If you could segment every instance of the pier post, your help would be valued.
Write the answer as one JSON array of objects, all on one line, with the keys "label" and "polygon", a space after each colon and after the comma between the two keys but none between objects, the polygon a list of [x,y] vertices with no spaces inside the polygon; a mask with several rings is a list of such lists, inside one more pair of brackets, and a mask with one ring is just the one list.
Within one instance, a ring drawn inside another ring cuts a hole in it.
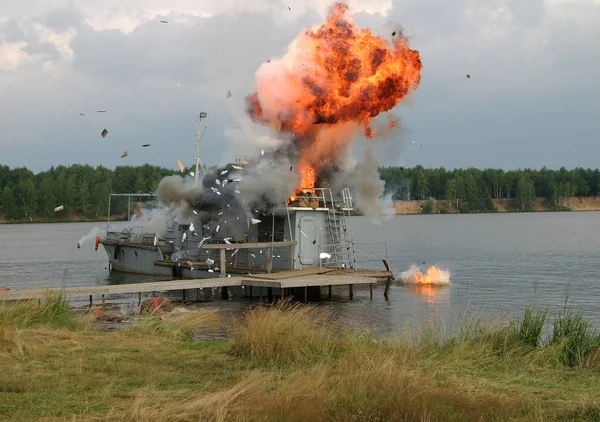
[{"label": "pier post", "polygon": [[388,299],[388,294],[390,286],[391,280],[391,276],[388,276],[386,283],[385,289],[384,292],[384,297],[387,301]]},{"label": "pier post", "polygon": [[105,294],[102,294],[101,298],[102,304],[103,308],[105,304]]},{"label": "pier post", "polygon": [[89,305],[91,309],[92,305],[92,295],[90,295],[89,298],[90,305]]},{"label": "pier post", "polygon": [[272,248],[267,248],[267,267],[266,269],[268,274],[272,272]]},{"label": "pier post", "polygon": [[253,298],[252,291],[252,287],[250,284],[249,289],[249,297],[251,301]]},{"label": "pier post", "polygon": [[294,270],[295,268],[295,255],[294,257],[295,251],[295,247],[296,246],[292,245],[290,247],[290,270]]},{"label": "pier post", "polygon": [[371,283],[369,284],[370,292],[370,298],[372,301],[373,295],[373,284]]},{"label": "pier post", "polygon": [[305,286],[304,289],[304,302],[307,303],[308,295],[308,286]]},{"label": "pier post", "polygon": [[201,294],[202,290],[201,288],[197,288],[197,302],[199,303],[201,300]]},{"label": "pier post", "polygon": [[268,287],[267,290],[267,294],[268,300],[269,302],[273,300],[273,289],[272,287]]},{"label": "pier post", "polygon": [[182,289],[182,301],[185,302],[186,298],[186,290],[184,289]]},{"label": "pier post", "polygon": [[220,249],[220,273],[223,278],[227,277],[226,276],[226,250],[224,249]]},{"label": "pier post", "polygon": [[221,288],[221,299],[226,300],[228,300],[229,296],[228,291],[228,287],[224,286],[222,287]]},{"label": "pier post", "polygon": [[351,284],[349,284],[349,298],[352,300],[354,298],[353,291],[353,285]]},{"label": "pier post", "polygon": [[328,299],[331,300],[332,298],[332,287],[330,284],[328,287]]}]

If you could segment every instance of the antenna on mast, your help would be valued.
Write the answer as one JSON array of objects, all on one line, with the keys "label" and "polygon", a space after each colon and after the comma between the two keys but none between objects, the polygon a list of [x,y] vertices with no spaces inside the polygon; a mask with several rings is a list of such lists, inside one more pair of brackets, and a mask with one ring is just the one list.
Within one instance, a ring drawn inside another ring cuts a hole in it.
[{"label": "antenna on mast", "polygon": [[198,126],[197,136],[198,136],[197,143],[196,141],[195,145],[197,149],[197,153],[195,157],[195,164],[196,164],[194,176],[194,185],[197,189],[198,183],[198,175],[199,165],[202,169],[205,176],[206,174],[204,168],[201,163],[200,158],[200,141],[202,137],[203,133],[201,129],[202,127],[202,119],[207,117],[207,112],[200,112],[199,117],[197,120]]}]

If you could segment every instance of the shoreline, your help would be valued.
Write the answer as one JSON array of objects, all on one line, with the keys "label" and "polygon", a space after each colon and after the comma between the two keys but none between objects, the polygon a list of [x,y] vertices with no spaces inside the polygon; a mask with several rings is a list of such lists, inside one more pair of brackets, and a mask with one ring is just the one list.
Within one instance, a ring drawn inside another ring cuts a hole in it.
[{"label": "shoreline", "polygon": [[[178,420],[261,421],[302,420],[321,421],[344,420],[447,420],[452,421],[509,420],[598,420],[597,372],[600,367],[600,339],[576,309],[555,316],[529,305],[525,313],[506,321],[465,319],[450,337],[436,326],[424,325],[418,340],[407,333],[391,338],[381,338],[362,328],[343,328],[343,321],[325,309],[284,301],[256,307],[237,319],[203,309],[151,301],[122,315],[105,308],[73,313],[61,295],[42,302],[0,303],[0,369],[6,376],[0,379],[0,418],[4,420],[63,419],[81,418],[108,420]],[[543,335],[544,326],[551,330],[552,336]],[[553,326],[552,317],[558,317],[561,323]]]},{"label": "shoreline", "polygon": [[[493,199],[495,210],[490,210],[472,211],[467,213],[457,212],[456,206],[450,206],[450,201],[444,200],[400,200],[394,201],[395,215],[447,214],[475,214],[508,213],[578,212],[591,211],[600,211],[600,197],[571,197],[566,202],[567,206],[549,206],[547,198],[536,198],[532,209],[524,210],[518,210],[516,199]],[[99,223],[107,221],[107,216],[103,216],[98,218],[85,218],[75,215],[63,218],[42,218],[30,220],[26,219],[14,220],[6,220],[0,216],[0,225],[5,224],[41,224],[64,223]],[[432,203],[432,212],[424,212],[423,209],[426,203]],[[353,216],[362,216],[363,214],[359,208],[350,213]],[[122,216],[113,216],[111,222],[121,221]]]},{"label": "shoreline", "polygon": [[[531,209],[520,210],[516,199],[492,199],[495,209],[491,210],[471,211],[467,213],[458,212],[455,205],[451,206],[449,200],[400,200],[394,201],[394,205],[397,215],[443,214],[478,214],[501,213],[522,213],[567,212],[600,211],[600,197],[572,197],[567,199],[566,206],[562,205],[556,206],[548,203],[547,198],[536,198]],[[430,212],[423,212],[424,207],[426,203],[431,203],[432,207]]]}]

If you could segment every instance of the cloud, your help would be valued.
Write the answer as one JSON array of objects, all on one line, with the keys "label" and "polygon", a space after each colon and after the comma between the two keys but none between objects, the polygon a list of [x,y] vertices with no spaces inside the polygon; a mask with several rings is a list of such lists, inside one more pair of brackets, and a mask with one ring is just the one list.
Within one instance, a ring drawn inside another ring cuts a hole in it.
[{"label": "cloud", "polygon": [[[209,112],[207,132],[202,144],[203,163],[215,163],[234,158],[246,136],[267,137],[263,130],[251,131],[238,111],[244,109],[243,97],[253,89],[255,72],[266,59],[280,56],[302,28],[318,24],[332,2],[323,0],[255,1],[224,0],[192,1],[127,0],[79,1],[57,7],[55,2],[3,2],[0,22],[0,125],[3,129],[1,162],[12,166],[25,165],[39,169],[76,162],[107,165],[152,163],[176,168],[176,159],[193,162],[194,121],[200,109]],[[600,72],[600,51],[593,42],[600,38],[600,5],[593,1],[507,0],[442,2],[437,0],[358,0],[352,3],[358,23],[388,37],[391,29],[402,27],[412,46],[420,51],[424,63],[421,85],[407,103],[394,110],[401,116],[404,130],[386,142],[374,142],[374,152],[383,164],[516,167],[521,166],[598,166],[594,159],[600,152],[594,131],[597,125],[592,111],[600,108],[600,88],[595,79]],[[106,127],[110,134],[104,139],[98,134]],[[119,159],[122,150],[130,151],[126,160]],[[140,143],[151,143],[153,147],[141,150]],[[105,116],[94,112],[98,109],[109,109]],[[251,154],[254,147],[247,147],[242,154]],[[232,99],[225,96],[227,88],[233,92]]]}]

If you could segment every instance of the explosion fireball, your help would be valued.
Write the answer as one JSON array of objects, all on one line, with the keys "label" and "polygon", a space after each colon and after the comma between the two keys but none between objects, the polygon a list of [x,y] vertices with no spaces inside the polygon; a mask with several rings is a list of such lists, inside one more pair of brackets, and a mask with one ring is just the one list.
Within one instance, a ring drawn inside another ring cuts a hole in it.
[{"label": "explosion fireball", "polygon": [[[416,89],[420,81],[421,61],[419,52],[410,48],[406,39],[399,33],[390,41],[372,34],[370,30],[360,28],[353,22],[345,4],[338,3],[333,6],[327,19],[322,25],[304,31],[291,43],[285,56],[278,60],[268,60],[256,71],[256,92],[246,97],[246,110],[253,121],[269,126],[281,134],[280,138],[288,140],[288,153],[295,162],[300,181],[295,193],[312,192],[319,181],[320,175],[338,167],[347,158],[355,134],[361,129],[367,137],[373,139],[380,135],[371,126],[371,121],[381,113],[391,110],[412,90]],[[390,115],[389,128],[395,127],[398,121]]]},{"label": "explosion fireball", "polygon": [[430,266],[424,274],[420,268],[413,264],[407,271],[401,273],[397,280],[405,284],[426,285],[446,285],[450,284],[450,272],[442,270],[434,266]]}]

